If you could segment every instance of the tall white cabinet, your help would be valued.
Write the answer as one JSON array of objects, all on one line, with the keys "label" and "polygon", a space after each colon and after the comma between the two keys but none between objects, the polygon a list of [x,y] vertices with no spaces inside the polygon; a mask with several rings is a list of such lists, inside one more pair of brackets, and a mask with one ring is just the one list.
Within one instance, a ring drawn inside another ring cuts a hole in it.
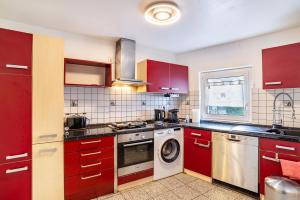
[{"label": "tall white cabinet", "polygon": [[32,165],[32,200],[64,200],[64,172],[63,145],[64,123],[64,43],[62,39],[39,35],[33,35],[33,42],[32,93]]}]

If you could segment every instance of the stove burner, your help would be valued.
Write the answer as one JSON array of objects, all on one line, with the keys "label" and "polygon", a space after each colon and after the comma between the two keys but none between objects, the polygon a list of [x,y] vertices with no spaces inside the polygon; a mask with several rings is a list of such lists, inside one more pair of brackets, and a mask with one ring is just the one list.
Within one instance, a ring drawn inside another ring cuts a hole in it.
[{"label": "stove burner", "polygon": [[126,129],[141,128],[146,126],[147,124],[147,122],[141,121],[134,121],[132,122],[116,123],[112,123],[110,127],[117,130]]}]

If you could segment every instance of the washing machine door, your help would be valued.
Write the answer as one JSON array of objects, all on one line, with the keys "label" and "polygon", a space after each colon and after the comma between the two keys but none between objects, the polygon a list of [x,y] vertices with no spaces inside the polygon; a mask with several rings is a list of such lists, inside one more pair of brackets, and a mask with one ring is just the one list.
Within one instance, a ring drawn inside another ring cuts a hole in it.
[{"label": "washing machine door", "polygon": [[171,138],[166,140],[162,143],[159,154],[159,156],[162,161],[166,163],[171,163],[175,161],[176,161],[179,156],[180,152],[180,145],[178,141],[179,140],[173,139],[175,138]]}]

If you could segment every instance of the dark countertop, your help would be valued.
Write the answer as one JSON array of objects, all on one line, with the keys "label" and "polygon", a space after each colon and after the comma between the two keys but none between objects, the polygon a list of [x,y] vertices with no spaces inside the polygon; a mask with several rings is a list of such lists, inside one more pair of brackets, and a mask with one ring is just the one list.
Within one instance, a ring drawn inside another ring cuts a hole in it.
[{"label": "dark countertop", "polygon": [[70,130],[65,132],[64,140],[69,141],[92,138],[111,136],[114,136],[120,134],[124,134],[140,132],[151,131],[160,129],[182,127],[198,129],[234,134],[250,136],[283,140],[296,142],[300,142],[300,129],[296,129],[296,134],[292,135],[284,135],[272,134],[265,131],[271,128],[267,126],[256,125],[250,124],[237,124],[218,122],[202,121],[199,123],[182,123],[178,124],[170,123],[166,123],[162,126],[157,126],[153,124],[148,124],[143,128],[139,128],[120,130],[115,131],[106,125],[94,125],[90,127],[85,129],[75,130]]},{"label": "dark countertop", "polygon": [[182,126],[188,128],[200,129],[226,133],[242,135],[258,137],[264,138],[268,138],[282,140],[297,142],[300,142],[300,129],[293,129],[296,130],[296,134],[292,135],[284,135],[274,134],[266,132],[267,130],[271,128],[272,127],[258,125],[250,124],[237,124],[218,122],[214,122],[202,121],[199,123],[182,123]]}]

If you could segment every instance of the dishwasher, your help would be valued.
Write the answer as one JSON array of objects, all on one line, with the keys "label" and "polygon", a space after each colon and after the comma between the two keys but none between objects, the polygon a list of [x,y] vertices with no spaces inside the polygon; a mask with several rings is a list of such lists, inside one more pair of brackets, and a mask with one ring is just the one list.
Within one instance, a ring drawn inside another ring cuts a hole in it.
[{"label": "dishwasher", "polygon": [[256,137],[237,135],[233,134],[213,132],[213,179],[214,179],[233,185],[253,192],[258,193],[258,138]]}]

